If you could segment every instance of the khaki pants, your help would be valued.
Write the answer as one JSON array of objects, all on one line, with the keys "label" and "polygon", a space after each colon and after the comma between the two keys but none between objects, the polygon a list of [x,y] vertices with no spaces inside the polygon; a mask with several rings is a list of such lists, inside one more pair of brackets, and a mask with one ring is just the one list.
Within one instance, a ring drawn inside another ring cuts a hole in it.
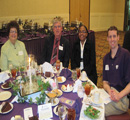
[{"label": "khaki pants", "polygon": [[127,96],[123,97],[119,102],[115,102],[113,101],[105,105],[105,116],[116,115],[118,115],[124,113],[128,110],[129,104],[129,98],[128,100]]}]

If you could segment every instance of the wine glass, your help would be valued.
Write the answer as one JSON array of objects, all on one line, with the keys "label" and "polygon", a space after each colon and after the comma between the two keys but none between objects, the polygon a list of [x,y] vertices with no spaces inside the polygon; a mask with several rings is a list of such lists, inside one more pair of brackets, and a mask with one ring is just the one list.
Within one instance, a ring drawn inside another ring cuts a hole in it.
[{"label": "wine glass", "polygon": [[86,84],[84,88],[85,90],[85,95],[86,93],[87,97],[91,97],[88,95],[90,95],[91,89],[91,85],[87,84]]},{"label": "wine glass", "polygon": [[73,81],[76,81],[77,77],[77,71],[76,70],[72,70],[72,77]]},{"label": "wine glass", "polygon": [[59,104],[58,107],[58,112],[59,120],[65,120],[67,112],[67,110],[65,106],[61,104]]},{"label": "wine glass", "polygon": [[11,74],[13,79],[15,79],[17,70],[16,71],[16,67],[13,66],[12,70],[11,68]]},{"label": "wine glass", "polygon": [[60,60],[58,60],[57,59],[56,64],[57,76],[59,76],[60,64]]}]

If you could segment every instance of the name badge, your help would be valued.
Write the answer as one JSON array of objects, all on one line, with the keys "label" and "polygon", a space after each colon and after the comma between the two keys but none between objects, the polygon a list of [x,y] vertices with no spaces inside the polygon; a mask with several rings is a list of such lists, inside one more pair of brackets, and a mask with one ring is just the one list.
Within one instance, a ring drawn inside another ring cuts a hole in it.
[{"label": "name badge", "polygon": [[63,46],[60,46],[59,44],[59,50],[62,50],[63,52]]},{"label": "name badge", "polygon": [[116,65],[116,69],[118,69],[119,65]]},{"label": "name badge", "polygon": [[105,70],[108,71],[109,69],[109,65],[105,65]]},{"label": "name badge", "polygon": [[23,51],[19,51],[18,54],[19,55],[23,55]]}]

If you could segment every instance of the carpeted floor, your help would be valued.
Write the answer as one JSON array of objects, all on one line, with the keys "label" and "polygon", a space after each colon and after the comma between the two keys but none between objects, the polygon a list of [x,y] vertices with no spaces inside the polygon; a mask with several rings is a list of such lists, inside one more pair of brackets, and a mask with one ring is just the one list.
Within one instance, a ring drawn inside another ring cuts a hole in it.
[{"label": "carpeted floor", "polygon": [[[102,31],[104,32],[95,32],[95,36],[96,46],[96,62],[98,77],[98,81],[97,85],[98,87],[102,87],[102,77],[103,63],[103,57],[110,51],[109,46],[107,39],[107,31]],[[120,37],[119,44],[122,46],[124,38],[124,36],[125,32],[121,32],[120,30],[119,35]]]}]

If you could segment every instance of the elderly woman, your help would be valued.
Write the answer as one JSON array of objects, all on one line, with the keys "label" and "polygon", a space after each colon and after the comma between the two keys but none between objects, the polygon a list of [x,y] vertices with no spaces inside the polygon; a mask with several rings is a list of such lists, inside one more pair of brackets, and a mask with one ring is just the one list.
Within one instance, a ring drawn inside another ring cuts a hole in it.
[{"label": "elderly woman", "polygon": [[7,42],[2,46],[1,51],[1,67],[2,71],[9,69],[9,65],[11,64],[16,67],[20,66],[21,65],[25,65],[25,59],[27,56],[27,54],[24,43],[18,40],[17,40],[19,33],[19,26],[16,21],[12,21],[8,24],[7,29],[7,30],[9,38]]},{"label": "elderly woman", "polygon": [[83,71],[86,71],[87,75],[89,78],[89,79],[93,81],[93,83],[97,84],[97,79],[96,64],[95,50],[94,46],[95,48],[95,46],[91,40],[90,40],[88,36],[89,36],[89,34],[86,26],[85,25],[81,25],[79,28],[78,38],[73,47],[71,62],[71,69],[73,69],[80,68],[82,72]]}]

